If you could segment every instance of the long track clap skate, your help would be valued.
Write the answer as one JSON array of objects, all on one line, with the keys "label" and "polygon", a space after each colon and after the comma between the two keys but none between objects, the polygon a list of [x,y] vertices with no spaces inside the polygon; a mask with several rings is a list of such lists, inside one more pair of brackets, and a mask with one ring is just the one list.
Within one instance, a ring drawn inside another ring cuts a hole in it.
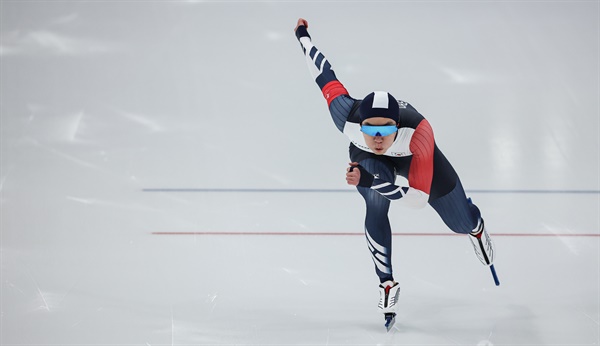
[{"label": "long track clap skate", "polygon": [[500,284],[493,262],[494,261],[495,253],[494,246],[488,233],[485,228],[483,219],[481,219],[476,229],[470,234],[469,238],[474,248],[475,252],[477,256],[484,265],[489,266],[491,272],[496,286],[499,286]]},{"label": "long track clap skate", "polygon": [[391,281],[386,281],[379,286],[380,294],[380,299],[378,307],[384,313],[385,325],[387,332],[393,327],[395,323],[396,311],[396,305],[398,298],[400,288],[399,284]]},{"label": "long track clap skate", "polygon": [[394,326],[395,322],[396,313],[386,313],[385,315],[384,313],[385,319],[385,327],[388,332]]}]

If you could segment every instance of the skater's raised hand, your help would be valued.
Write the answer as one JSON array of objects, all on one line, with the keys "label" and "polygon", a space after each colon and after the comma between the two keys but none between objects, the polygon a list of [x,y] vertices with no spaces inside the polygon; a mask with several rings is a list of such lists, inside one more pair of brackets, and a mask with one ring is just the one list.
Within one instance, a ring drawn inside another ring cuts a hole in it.
[{"label": "skater's raised hand", "polygon": [[308,23],[306,19],[300,18],[299,18],[296,26],[294,30],[295,31],[297,30],[299,26],[305,26],[308,30]]}]

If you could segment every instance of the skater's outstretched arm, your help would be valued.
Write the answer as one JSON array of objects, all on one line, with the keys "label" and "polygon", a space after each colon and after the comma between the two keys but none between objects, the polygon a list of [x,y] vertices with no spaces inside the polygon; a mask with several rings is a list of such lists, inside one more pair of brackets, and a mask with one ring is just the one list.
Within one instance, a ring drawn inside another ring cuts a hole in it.
[{"label": "skater's outstretched arm", "polygon": [[310,73],[321,90],[323,95],[327,102],[331,116],[337,128],[343,132],[346,121],[356,100],[350,97],[347,90],[337,78],[330,64],[321,51],[312,44],[311,37],[307,31],[308,23],[305,19],[300,18],[295,29],[296,36],[300,43],[306,58]]}]

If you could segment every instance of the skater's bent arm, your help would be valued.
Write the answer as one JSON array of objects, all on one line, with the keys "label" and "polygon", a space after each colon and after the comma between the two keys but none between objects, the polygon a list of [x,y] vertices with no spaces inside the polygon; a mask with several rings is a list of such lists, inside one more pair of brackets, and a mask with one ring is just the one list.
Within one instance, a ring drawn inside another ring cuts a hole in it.
[{"label": "skater's bent arm", "polygon": [[421,190],[411,187],[407,187],[399,186],[383,180],[375,178],[371,187],[371,188],[390,200],[399,200],[399,203],[406,207],[418,209],[423,208],[428,202],[429,195]]},{"label": "skater's bent arm", "polygon": [[400,203],[406,207],[418,209],[424,207],[428,202],[429,194],[413,187],[409,187],[399,186],[374,176],[356,162],[352,162],[347,170],[346,179],[348,184],[356,186],[367,187],[373,189],[384,197],[390,200],[399,200]]},{"label": "skater's bent arm", "polygon": [[329,62],[322,53],[312,44],[311,37],[307,30],[307,21],[301,18],[299,18],[295,31],[296,36],[300,43],[306,58],[310,73],[317,84],[326,100],[333,120],[337,128],[342,132],[353,105],[357,101],[350,97],[348,92],[342,84],[337,78]]},{"label": "skater's bent arm", "polygon": [[399,199],[401,204],[407,207],[418,209],[425,207],[428,203],[433,175],[433,162],[435,143],[432,129],[428,121],[423,119],[416,128],[410,143],[410,150],[413,155],[409,171],[408,178],[409,187],[401,187],[380,179],[374,178],[370,188],[377,191],[383,196],[391,200]]}]

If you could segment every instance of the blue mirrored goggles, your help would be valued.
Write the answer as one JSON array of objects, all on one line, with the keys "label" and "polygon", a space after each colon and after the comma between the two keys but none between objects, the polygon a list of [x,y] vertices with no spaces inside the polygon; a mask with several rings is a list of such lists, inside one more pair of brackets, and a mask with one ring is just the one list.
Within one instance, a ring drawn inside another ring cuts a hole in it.
[{"label": "blue mirrored goggles", "polygon": [[361,127],[361,131],[366,134],[370,136],[387,136],[397,132],[398,128],[394,125],[375,126],[369,125],[362,125]]}]

